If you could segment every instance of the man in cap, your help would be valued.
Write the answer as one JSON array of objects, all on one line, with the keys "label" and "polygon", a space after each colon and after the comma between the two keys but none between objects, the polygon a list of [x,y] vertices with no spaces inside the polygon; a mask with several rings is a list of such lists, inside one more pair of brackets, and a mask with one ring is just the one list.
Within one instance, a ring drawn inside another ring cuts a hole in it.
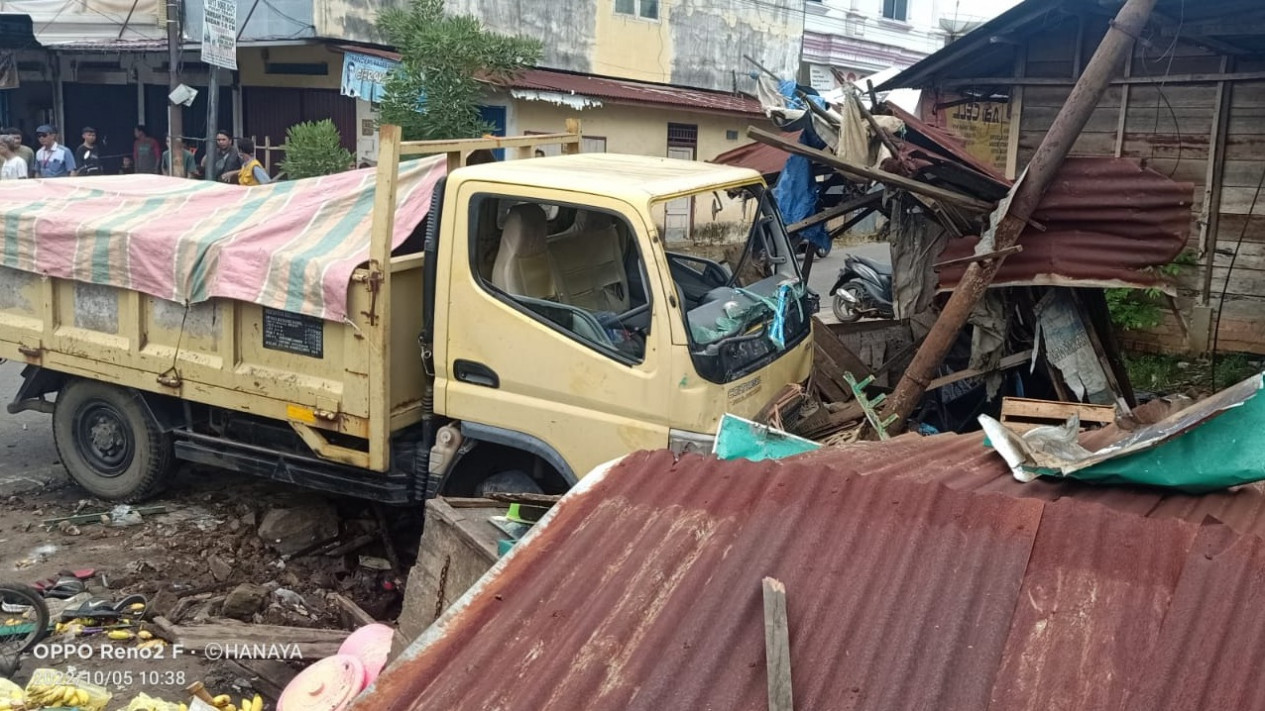
[{"label": "man in cap", "polygon": [[101,152],[97,144],[97,132],[92,126],[83,127],[82,134],[83,143],[75,150],[75,161],[78,168],[74,175],[81,176],[103,175],[103,168],[101,162]]},{"label": "man in cap", "polygon": [[29,146],[23,144],[23,138],[21,130],[15,127],[5,127],[0,133],[14,137],[17,143],[17,155],[23,159],[28,167],[28,177],[34,177],[35,153]]},{"label": "man in cap", "polygon": [[35,172],[37,178],[51,178],[66,177],[72,175],[76,168],[75,158],[72,152],[57,142],[58,134],[56,127],[45,123],[37,128],[36,135],[41,147],[35,154]]}]

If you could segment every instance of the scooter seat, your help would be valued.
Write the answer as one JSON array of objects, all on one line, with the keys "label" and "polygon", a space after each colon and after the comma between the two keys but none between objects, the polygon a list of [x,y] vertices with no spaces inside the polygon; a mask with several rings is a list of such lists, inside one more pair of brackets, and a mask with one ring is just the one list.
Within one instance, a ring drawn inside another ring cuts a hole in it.
[{"label": "scooter seat", "polygon": [[858,255],[850,255],[854,259],[872,269],[881,276],[891,277],[893,273],[892,265],[878,262],[874,260]]}]

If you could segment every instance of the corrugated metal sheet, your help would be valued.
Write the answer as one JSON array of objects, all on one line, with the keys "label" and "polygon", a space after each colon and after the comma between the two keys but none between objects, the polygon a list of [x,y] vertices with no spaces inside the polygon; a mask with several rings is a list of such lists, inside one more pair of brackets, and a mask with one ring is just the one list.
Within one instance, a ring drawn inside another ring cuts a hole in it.
[{"label": "corrugated metal sheet", "polygon": [[[1043,502],[1085,490],[1013,482],[999,456],[983,448],[977,437],[946,436],[853,446],[780,462],[728,462],[658,453],[635,453],[611,471],[587,478],[535,531],[403,655],[353,708],[362,711],[421,709],[764,709],[766,704],[760,583],[766,574],[783,580],[787,589],[796,706],[846,709],[1119,709],[1172,635],[1191,632],[1171,621],[1175,613],[1198,618],[1201,604],[1220,605],[1244,615],[1229,578],[1261,563],[1257,547],[1242,565],[1228,558],[1206,575],[1224,584],[1197,586],[1185,571],[1196,523],[1125,515],[1080,501]],[[1215,671],[1212,664],[1180,669],[1194,686]],[[1149,514],[1160,497],[1144,497],[1123,507]],[[1237,634],[1254,651],[1263,624]],[[1009,497],[979,493],[990,489],[1008,490]],[[1229,704],[1181,707],[1234,708]]]},{"label": "corrugated metal sheet", "polygon": [[[789,156],[785,151],[762,143],[752,142],[717,155],[710,162],[720,164],[753,169],[766,176],[780,174]],[[799,132],[782,134],[785,139],[791,141],[798,141]]]},{"label": "corrugated metal sheet", "polygon": [[[533,67],[520,73],[514,78],[505,82],[495,82],[507,88],[609,100],[618,103],[644,104],[706,112],[716,112],[763,116],[763,109],[758,100],[746,95],[649,83],[602,76],[565,72]],[[344,44],[339,49],[367,54],[399,62],[401,56],[393,51]]]},{"label": "corrugated metal sheet", "polygon": [[[1180,254],[1188,240],[1194,187],[1192,183],[1179,183],[1127,159],[1106,157],[1071,157],[1065,162],[1032,218],[1046,229],[1027,228],[1018,240],[1024,251],[1006,258],[992,286],[1020,285],[1037,283],[1111,286],[1124,285],[1152,286],[1162,283],[1158,275],[1146,270],[1170,263]],[[978,238],[951,239],[940,258],[941,262],[973,254]],[[940,273],[940,288],[952,289],[965,272],[966,264],[944,267]]]},{"label": "corrugated metal sheet", "polygon": [[698,111],[706,111],[763,116],[763,109],[756,99],[743,95],[655,84],[591,75],[574,74],[543,69],[528,69],[508,82],[509,88],[585,96],[619,102],[656,105]]},{"label": "corrugated metal sheet", "polygon": [[1256,537],[1238,537],[1219,525],[1202,528],[1189,557],[1155,649],[1136,681],[1136,690],[1127,707],[1128,711],[1159,711],[1195,709],[1265,709],[1265,677],[1260,671],[1265,662],[1265,585],[1261,579],[1265,568],[1265,541]]}]

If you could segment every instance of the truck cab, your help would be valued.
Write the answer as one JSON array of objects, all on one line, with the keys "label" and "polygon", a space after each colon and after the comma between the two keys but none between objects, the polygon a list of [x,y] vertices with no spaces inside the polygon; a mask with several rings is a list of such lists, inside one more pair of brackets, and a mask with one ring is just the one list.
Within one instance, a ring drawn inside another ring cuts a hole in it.
[{"label": "truck cab", "polygon": [[[459,169],[447,178],[439,221],[434,326],[435,412],[460,424],[461,434],[509,449],[506,460],[468,468],[464,475],[444,482],[443,490],[471,494],[498,487],[527,488],[531,477],[542,490],[561,489],[603,462],[640,449],[710,450],[711,438],[723,413],[752,416],[786,384],[806,381],[811,367],[810,322],[817,298],[805,288],[778,213],[758,173],[700,162],[614,154],[588,154],[493,163]],[[680,199],[709,204],[723,198],[741,204],[740,230],[748,242],[737,268],[665,248],[667,205]],[[513,450],[537,455],[514,463]]]}]

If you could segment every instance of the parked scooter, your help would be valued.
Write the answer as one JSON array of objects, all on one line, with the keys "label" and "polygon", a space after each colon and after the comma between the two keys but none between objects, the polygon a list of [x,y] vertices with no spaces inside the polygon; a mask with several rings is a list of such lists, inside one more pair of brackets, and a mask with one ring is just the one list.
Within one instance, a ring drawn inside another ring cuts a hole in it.
[{"label": "parked scooter", "polygon": [[891,266],[848,253],[845,258],[845,264],[831,290],[833,311],[839,322],[850,323],[864,317],[895,319],[892,291],[893,276]]}]

